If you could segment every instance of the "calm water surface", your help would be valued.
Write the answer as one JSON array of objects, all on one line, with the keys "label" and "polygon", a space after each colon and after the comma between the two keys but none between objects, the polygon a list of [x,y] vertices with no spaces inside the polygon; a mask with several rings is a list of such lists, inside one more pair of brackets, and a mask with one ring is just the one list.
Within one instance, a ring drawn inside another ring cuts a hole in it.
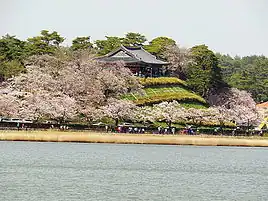
[{"label": "calm water surface", "polygon": [[0,201],[51,201],[112,200],[117,201],[124,200],[155,200],[159,201],[170,200],[200,201],[205,200],[239,200],[243,201],[268,200],[268,148],[209,147],[177,146],[143,145],[92,144],[66,143],[9,142],[0,142],[0,190]]}]

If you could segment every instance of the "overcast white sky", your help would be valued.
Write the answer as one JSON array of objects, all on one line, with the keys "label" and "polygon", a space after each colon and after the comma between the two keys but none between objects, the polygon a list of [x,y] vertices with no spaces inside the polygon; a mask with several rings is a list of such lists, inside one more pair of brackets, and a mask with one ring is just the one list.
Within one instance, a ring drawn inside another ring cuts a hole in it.
[{"label": "overcast white sky", "polygon": [[71,44],[72,39],[78,36],[91,36],[92,40],[103,39],[105,35],[114,36],[122,36],[128,32],[138,32],[143,34],[150,40],[159,36],[167,36],[173,38],[179,44],[183,46],[188,47],[199,44],[206,44],[211,49],[218,52],[242,56],[256,54],[268,56],[268,0],[157,0],[0,0],[0,35],[2,36],[8,33],[22,39],[38,35],[43,28],[52,31],[57,31],[66,38],[66,44]]}]

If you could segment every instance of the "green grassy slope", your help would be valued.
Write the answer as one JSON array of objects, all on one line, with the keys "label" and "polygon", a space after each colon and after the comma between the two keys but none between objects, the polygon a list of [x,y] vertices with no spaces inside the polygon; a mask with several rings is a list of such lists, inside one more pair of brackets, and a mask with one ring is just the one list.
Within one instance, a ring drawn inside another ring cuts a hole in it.
[{"label": "green grassy slope", "polygon": [[165,101],[169,101],[176,100],[181,103],[184,107],[205,108],[207,105],[206,101],[200,96],[188,90],[185,82],[177,78],[169,77],[171,78],[164,77],[160,78],[147,78],[146,80],[143,78],[140,79],[140,83],[145,87],[142,93],[133,93],[125,95],[121,98],[132,101],[138,105],[150,105],[158,103]]}]

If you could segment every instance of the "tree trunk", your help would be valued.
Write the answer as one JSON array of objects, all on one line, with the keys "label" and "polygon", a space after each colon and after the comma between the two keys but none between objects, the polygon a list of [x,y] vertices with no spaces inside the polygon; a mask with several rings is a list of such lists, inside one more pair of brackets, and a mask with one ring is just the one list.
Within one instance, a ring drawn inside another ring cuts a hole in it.
[{"label": "tree trunk", "polygon": [[225,135],[224,134],[223,126],[224,128],[224,122],[222,120],[220,123],[221,135]]},{"label": "tree trunk", "polygon": [[117,127],[119,123],[119,119],[115,119],[115,126]]},{"label": "tree trunk", "polygon": [[248,137],[250,135],[249,130],[249,119],[247,119],[247,127]]}]

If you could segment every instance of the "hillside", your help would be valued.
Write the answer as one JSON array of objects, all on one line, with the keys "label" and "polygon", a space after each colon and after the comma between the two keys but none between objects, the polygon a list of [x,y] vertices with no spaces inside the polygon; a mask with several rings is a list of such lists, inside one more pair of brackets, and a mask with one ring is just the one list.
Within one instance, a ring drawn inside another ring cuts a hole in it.
[{"label": "hillside", "polygon": [[130,100],[140,106],[145,105],[150,105],[158,103],[165,101],[169,101],[176,100],[185,107],[202,108],[208,107],[206,101],[200,96],[189,90],[185,82],[177,78],[173,77],[161,77],[159,78],[139,78],[141,83],[144,87],[142,93],[133,93],[123,96],[123,99]]}]

